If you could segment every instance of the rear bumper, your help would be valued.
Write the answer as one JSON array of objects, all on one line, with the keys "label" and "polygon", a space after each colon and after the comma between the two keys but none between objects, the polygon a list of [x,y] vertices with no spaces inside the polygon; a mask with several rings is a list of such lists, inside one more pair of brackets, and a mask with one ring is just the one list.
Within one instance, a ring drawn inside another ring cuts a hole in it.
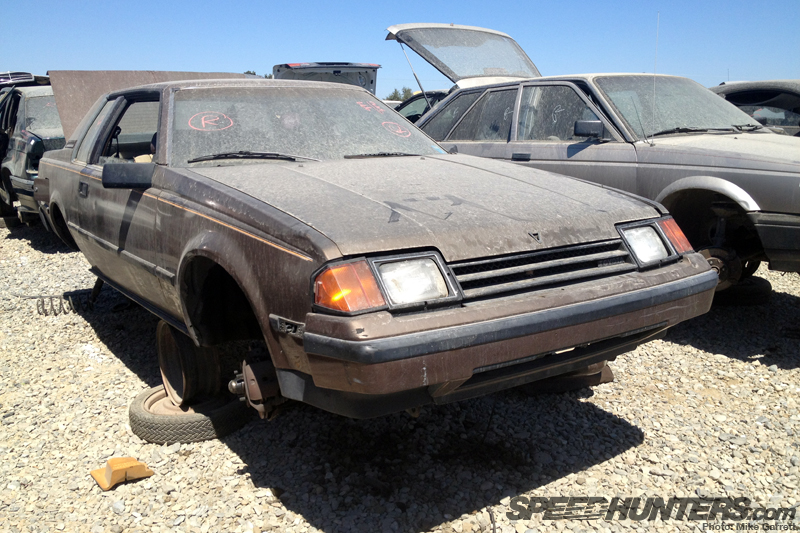
[{"label": "rear bumper", "polygon": [[800,216],[796,215],[773,213],[763,213],[759,212],[747,214],[756,229],[769,262],[770,270],[793,272],[800,272]]},{"label": "rear bumper", "polygon": [[560,289],[404,317],[392,317],[388,312],[358,317],[338,317],[309,313],[302,342],[309,363],[310,375],[279,369],[283,395],[310,403],[327,410],[355,417],[377,416],[424,403],[442,403],[472,397],[577,370],[602,360],[612,359],[662,334],[668,327],[708,311],[718,279],[702,257],[694,253],[677,264],[646,273],[637,273]]}]

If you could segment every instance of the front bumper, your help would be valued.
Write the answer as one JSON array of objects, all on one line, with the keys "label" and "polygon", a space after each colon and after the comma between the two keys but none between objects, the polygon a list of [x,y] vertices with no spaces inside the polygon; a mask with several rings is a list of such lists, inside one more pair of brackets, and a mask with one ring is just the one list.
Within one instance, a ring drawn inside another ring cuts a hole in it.
[{"label": "front bumper", "polygon": [[800,272],[800,215],[755,212],[747,215],[754,225],[760,239],[771,270],[791,272]]},{"label": "front bumper", "polygon": [[491,300],[455,308],[395,317],[386,312],[354,317],[345,317],[308,313],[302,342],[311,375],[279,369],[282,395],[317,405],[321,408],[359,418],[378,415],[430,402],[443,403],[467,398],[576,370],[605,359],[609,360],[663,334],[667,328],[709,310],[717,282],[716,274],[699,254],[688,254],[679,263],[647,272],[639,272],[526,295]]}]

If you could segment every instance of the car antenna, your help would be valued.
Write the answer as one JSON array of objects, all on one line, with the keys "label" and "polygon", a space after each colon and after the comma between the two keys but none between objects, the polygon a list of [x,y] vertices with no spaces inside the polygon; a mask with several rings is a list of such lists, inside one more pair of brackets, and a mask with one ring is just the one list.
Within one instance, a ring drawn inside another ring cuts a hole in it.
[{"label": "car antenna", "polygon": [[655,126],[656,118],[656,83],[657,61],[658,37],[659,32],[660,18],[660,12],[657,12],[657,29],[656,33],[655,54],[654,67],[653,90],[653,99],[652,122],[652,128],[655,133],[656,130]]},{"label": "car antenna", "polygon": [[407,54],[404,47],[402,42],[398,41],[405,56],[420,89],[426,102],[428,109],[432,108],[431,107],[430,102],[413,67]]}]

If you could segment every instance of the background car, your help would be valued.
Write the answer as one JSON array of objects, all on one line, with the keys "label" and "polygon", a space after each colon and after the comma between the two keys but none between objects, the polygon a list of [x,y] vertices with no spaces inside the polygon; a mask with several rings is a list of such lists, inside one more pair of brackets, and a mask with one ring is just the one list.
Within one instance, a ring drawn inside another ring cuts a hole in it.
[{"label": "background car", "polygon": [[39,161],[45,151],[63,148],[65,141],[53,93],[47,77],[21,73],[0,74],[0,179],[0,216],[6,217],[15,215],[14,201],[19,201],[19,217],[24,221],[34,221],[39,219],[38,208],[33,198],[33,185],[38,172]]},{"label": "background car", "polygon": [[735,105],[762,124],[791,136],[800,136],[800,80],[768,80],[749,82],[723,82],[718,86],[710,87],[711,91],[722,96],[729,102]]},{"label": "background car", "polygon": [[[64,149],[46,153],[38,181],[49,181],[47,202],[58,231],[83,252],[97,276],[162,319],[157,331],[157,350],[164,386],[143,392],[130,407],[131,427],[141,437],[156,442],[209,438],[234,428],[240,403],[224,393],[227,371],[218,354],[233,351],[239,374],[227,387],[265,417],[288,398],[353,418],[367,418],[433,403],[447,403],[583,369],[613,358],[663,334],[668,327],[708,311],[717,277],[700,254],[694,253],[671,218],[659,205],[629,194],[511,164],[449,154],[365,90],[350,85],[284,80],[196,80],[140,86],[102,96],[75,130]],[[152,154],[152,162],[135,162]]]},{"label": "background car", "polygon": [[415,123],[426,113],[435,106],[449,94],[448,91],[440,90],[432,90],[418,93],[409,98],[396,107],[395,110],[411,122]]},{"label": "background car", "polygon": [[[533,78],[457,89],[416,124],[449,151],[504,160],[572,176],[632,192],[662,203],[673,215],[695,248],[703,253],[719,273],[720,291],[754,273],[761,261],[768,261],[771,269],[800,272],[800,140],[773,134],[753,119],[691,80],[674,76],[631,74],[587,74]],[[513,73],[520,54],[494,45],[495,32],[478,28],[424,24],[407,24],[390,28],[390,35],[414,50],[454,81],[473,73]]]},{"label": "background car", "polygon": [[292,63],[273,65],[273,78],[312,81],[319,81],[350,84],[363,88],[374,94],[376,89],[377,71],[382,65],[375,64],[340,62],[313,62],[309,63]]}]

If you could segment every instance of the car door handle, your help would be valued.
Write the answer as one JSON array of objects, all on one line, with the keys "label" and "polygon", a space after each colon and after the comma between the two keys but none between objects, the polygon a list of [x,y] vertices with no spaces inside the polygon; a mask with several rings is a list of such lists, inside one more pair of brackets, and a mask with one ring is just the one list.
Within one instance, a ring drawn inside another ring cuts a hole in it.
[{"label": "car door handle", "polygon": [[78,192],[79,196],[84,198],[88,197],[88,183],[80,181],[79,184]]}]

